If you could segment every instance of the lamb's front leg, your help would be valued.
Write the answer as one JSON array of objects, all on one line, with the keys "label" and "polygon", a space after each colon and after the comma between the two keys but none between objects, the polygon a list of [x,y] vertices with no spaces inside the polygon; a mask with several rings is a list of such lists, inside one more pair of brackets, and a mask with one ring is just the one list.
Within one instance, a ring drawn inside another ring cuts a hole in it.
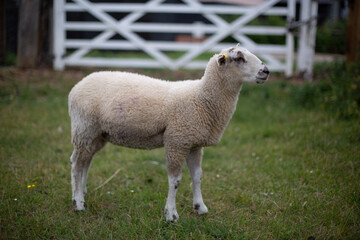
[{"label": "lamb's front leg", "polygon": [[195,149],[191,151],[187,158],[187,164],[190,171],[191,176],[192,180],[193,196],[193,206],[195,210],[196,210],[198,214],[203,214],[208,212],[208,210],[205,204],[204,204],[201,192],[201,181],[202,173],[201,164],[203,152],[203,148],[198,148],[200,149]]},{"label": "lamb's front leg", "polygon": [[166,148],[166,157],[168,176],[169,187],[167,200],[166,205],[164,210],[164,214],[166,218],[166,221],[171,221],[175,222],[178,220],[179,216],[176,209],[176,195],[182,176],[182,165],[186,158],[188,151]]}]

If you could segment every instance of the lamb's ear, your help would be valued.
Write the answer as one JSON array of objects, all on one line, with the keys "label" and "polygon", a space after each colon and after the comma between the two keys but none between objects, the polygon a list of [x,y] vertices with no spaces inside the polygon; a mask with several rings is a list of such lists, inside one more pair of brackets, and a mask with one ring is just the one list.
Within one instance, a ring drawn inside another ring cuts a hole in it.
[{"label": "lamb's ear", "polygon": [[226,61],[226,59],[229,57],[225,54],[219,54],[217,57],[217,62],[218,66],[224,65]]}]

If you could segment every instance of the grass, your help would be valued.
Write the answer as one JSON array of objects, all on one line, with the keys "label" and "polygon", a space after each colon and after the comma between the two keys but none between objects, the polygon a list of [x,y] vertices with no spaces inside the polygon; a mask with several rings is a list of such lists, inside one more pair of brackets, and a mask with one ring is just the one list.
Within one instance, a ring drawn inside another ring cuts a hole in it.
[{"label": "grass", "polygon": [[[177,196],[177,206],[180,217],[179,223],[166,223],[162,214],[167,194],[167,181],[163,149],[144,151],[108,145],[95,156],[88,178],[87,210],[83,212],[74,212],[71,200],[70,167],[69,159],[72,149],[70,142],[70,123],[67,111],[67,95],[72,86],[91,70],[82,71],[74,70],[61,73],[50,71],[23,71],[8,68],[0,70],[0,181],[0,239],[315,239],[358,239],[360,235],[360,161],[360,124],[357,118],[344,120],[338,119],[320,108],[312,109],[302,107],[293,100],[294,93],[303,87],[284,80],[271,81],[264,85],[245,85],[241,93],[237,109],[218,146],[205,149],[203,165],[204,174],[202,185],[204,200],[209,208],[209,214],[200,217],[193,213],[189,171],[185,168],[182,181]],[[144,74],[171,79],[188,79],[200,77],[202,73],[195,71],[183,71],[175,72],[155,70],[143,70]],[[120,167],[120,172],[108,183],[100,189],[94,190],[105,181]]]}]

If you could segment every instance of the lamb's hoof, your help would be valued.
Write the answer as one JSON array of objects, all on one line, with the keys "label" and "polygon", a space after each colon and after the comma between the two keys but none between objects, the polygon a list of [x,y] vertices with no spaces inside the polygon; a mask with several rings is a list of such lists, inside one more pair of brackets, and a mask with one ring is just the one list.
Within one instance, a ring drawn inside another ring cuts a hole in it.
[{"label": "lamb's hoof", "polygon": [[73,204],[75,208],[75,211],[81,211],[85,210],[86,206],[86,203],[83,201],[76,201],[74,198],[73,200]]},{"label": "lamb's hoof", "polygon": [[178,213],[177,213],[176,209],[168,210],[166,207],[164,210],[164,214],[167,222],[172,222],[176,223],[178,221],[179,217]]},{"label": "lamb's hoof", "polygon": [[195,204],[194,205],[194,210],[200,215],[204,214],[208,212],[208,209],[205,204],[201,204],[197,203]]}]

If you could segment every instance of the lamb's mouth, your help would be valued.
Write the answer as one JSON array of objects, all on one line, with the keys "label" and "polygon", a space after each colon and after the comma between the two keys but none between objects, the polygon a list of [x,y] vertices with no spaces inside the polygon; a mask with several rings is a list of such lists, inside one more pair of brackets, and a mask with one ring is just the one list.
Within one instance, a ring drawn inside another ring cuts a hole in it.
[{"label": "lamb's mouth", "polygon": [[267,77],[263,78],[256,78],[256,83],[259,84],[263,84],[267,79]]}]

